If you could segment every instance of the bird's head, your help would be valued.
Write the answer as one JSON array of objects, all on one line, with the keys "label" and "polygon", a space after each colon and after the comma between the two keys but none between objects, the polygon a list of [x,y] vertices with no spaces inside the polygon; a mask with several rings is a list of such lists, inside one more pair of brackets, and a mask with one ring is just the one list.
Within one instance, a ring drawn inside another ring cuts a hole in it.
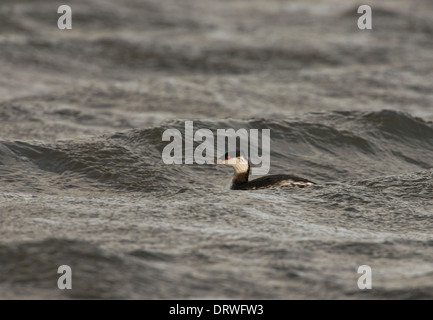
[{"label": "bird's head", "polygon": [[224,164],[227,166],[233,167],[235,171],[235,173],[244,173],[248,172],[249,168],[249,163],[248,161],[240,151],[236,151],[238,152],[229,152],[224,155],[224,156],[217,159],[216,163],[219,164]]}]

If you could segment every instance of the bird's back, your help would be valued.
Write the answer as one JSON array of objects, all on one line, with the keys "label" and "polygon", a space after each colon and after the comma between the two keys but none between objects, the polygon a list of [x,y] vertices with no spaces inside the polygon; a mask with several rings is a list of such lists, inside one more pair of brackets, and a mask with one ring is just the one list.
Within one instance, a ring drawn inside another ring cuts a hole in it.
[{"label": "bird's back", "polygon": [[269,188],[292,187],[302,188],[308,186],[314,185],[315,183],[306,179],[302,178],[292,175],[287,175],[281,174],[279,175],[272,175],[259,178],[252,180],[242,184],[233,184],[231,189],[240,190],[249,190]]}]

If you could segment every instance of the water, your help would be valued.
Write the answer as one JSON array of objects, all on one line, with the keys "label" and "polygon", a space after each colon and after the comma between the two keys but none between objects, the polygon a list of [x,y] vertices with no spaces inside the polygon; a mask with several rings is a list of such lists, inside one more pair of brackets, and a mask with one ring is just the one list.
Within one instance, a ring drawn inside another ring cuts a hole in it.
[{"label": "water", "polygon": [[[59,31],[56,25],[58,1],[3,1],[0,5],[0,151],[0,298],[101,298],[146,299],[195,298],[206,299],[379,298],[406,299],[433,298],[433,221],[432,217],[433,167],[433,54],[433,5],[428,1],[382,1],[373,4],[373,31],[361,31],[356,27],[358,3],[351,1],[299,2],[263,1],[77,1],[73,2],[73,31]],[[161,159],[163,131],[172,127],[183,132],[185,120],[194,120],[194,128],[271,129],[271,174],[290,173],[318,182],[311,188],[244,191],[232,191],[224,189],[232,173],[230,167],[207,165],[165,165]],[[73,269],[73,290],[57,289],[57,267],[66,264]],[[359,265],[370,265],[373,273],[373,290],[360,290],[357,285]]]}]

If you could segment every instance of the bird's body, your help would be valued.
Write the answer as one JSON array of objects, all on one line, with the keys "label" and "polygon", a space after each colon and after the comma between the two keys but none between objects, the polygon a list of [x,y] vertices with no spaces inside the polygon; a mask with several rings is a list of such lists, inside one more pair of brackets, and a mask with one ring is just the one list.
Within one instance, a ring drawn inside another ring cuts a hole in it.
[{"label": "bird's body", "polygon": [[286,175],[280,174],[282,175],[272,175],[259,178],[249,181],[245,183],[233,183],[232,179],[231,189],[238,190],[251,190],[267,188],[271,188],[292,187],[302,188],[313,185],[314,183],[306,179],[301,178],[291,175]]},{"label": "bird's body", "polygon": [[[243,155],[238,152],[236,154],[236,159],[231,159],[228,152],[223,158],[217,160],[217,163],[221,163],[233,167],[235,171],[230,184],[230,189],[237,190],[250,190],[271,188],[292,187],[303,188],[309,186],[316,184],[315,183],[306,179],[291,175],[282,174],[265,176],[249,181],[249,177],[250,165]],[[230,158],[232,162],[229,162]]]}]

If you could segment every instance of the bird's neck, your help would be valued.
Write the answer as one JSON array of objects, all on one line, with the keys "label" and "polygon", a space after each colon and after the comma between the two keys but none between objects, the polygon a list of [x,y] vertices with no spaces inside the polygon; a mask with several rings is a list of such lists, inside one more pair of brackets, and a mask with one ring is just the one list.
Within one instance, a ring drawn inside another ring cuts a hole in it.
[{"label": "bird's neck", "polygon": [[248,182],[249,173],[250,169],[249,167],[249,163],[240,163],[235,165],[234,168],[234,172],[235,170],[232,180],[232,184],[235,185],[243,184]]}]

